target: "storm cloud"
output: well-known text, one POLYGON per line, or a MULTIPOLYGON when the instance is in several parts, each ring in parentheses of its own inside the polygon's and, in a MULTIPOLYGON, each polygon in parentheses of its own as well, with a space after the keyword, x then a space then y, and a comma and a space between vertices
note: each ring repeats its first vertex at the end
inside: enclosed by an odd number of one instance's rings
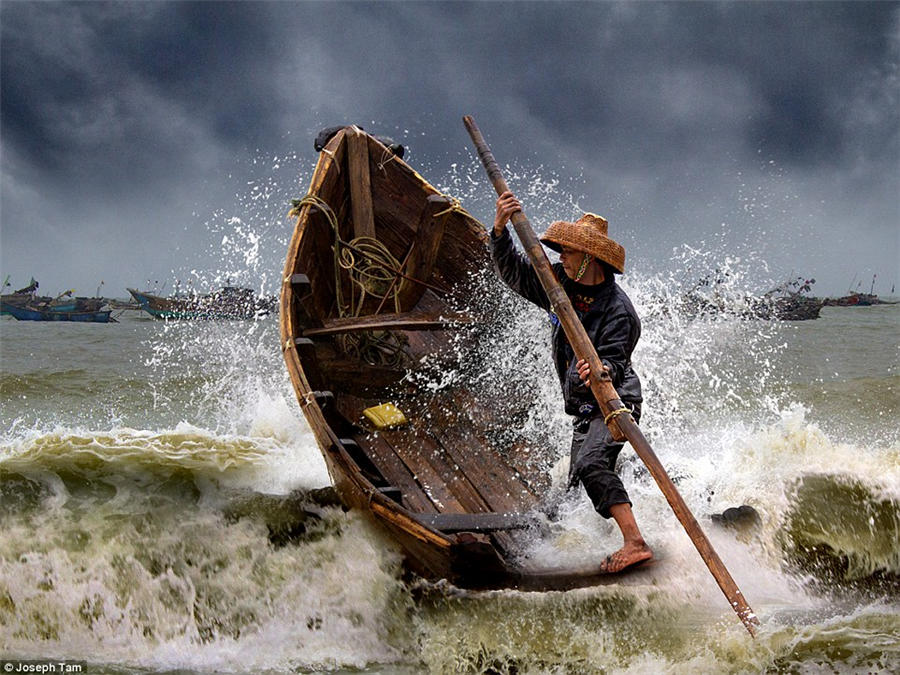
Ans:
MULTIPOLYGON (((527 196, 530 176, 544 174, 558 193, 552 200, 525 205, 536 225, 585 209, 606 214, 613 234, 628 248, 630 270, 654 272, 677 264, 672 251, 683 245, 745 255, 766 265, 765 277, 815 276, 820 293, 840 294, 853 277, 895 282, 900 262, 900 137, 897 112, 900 107, 900 6, 892 2, 809 3, 335 2, 3 2, 0 6, 2 185, 0 212, 2 271, 15 287, 36 276, 47 293, 71 287, 89 295, 103 278, 107 295, 200 269, 226 272, 248 286, 277 279, 283 264, 288 199, 305 191, 315 159, 311 140, 321 127, 352 122, 408 145, 410 163, 432 181, 450 180, 452 166, 481 181, 460 120, 465 113, 475 116, 501 162, 513 165, 512 188, 527 196)), ((463 202, 480 220, 490 220, 493 197, 487 180, 466 188, 463 202)))

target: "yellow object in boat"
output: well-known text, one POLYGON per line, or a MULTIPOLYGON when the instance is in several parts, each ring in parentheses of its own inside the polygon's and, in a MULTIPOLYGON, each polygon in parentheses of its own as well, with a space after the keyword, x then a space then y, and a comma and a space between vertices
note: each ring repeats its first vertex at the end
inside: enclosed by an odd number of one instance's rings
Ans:
POLYGON ((371 407, 363 410, 363 415, 378 429, 387 429, 394 428, 406 425, 408 421, 403 412, 392 403, 385 403, 380 405, 371 407))

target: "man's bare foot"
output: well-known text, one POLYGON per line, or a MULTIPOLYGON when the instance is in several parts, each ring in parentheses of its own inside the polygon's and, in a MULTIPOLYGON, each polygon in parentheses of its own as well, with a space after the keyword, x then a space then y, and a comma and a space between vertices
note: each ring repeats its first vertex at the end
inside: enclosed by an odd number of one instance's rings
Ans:
POLYGON ((605 558, 601 565, 601 570, 605 573, 615 573, 620 572, 629 567, 646 561, 652 559, 653 555, 652 550, 644 542, 638 543, 630 543, 625 545, 620 549, 605 558))

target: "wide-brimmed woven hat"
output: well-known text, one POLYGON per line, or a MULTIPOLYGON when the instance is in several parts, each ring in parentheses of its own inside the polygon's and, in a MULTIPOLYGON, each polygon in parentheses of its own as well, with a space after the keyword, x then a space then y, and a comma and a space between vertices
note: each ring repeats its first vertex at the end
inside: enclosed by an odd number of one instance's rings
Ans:
POLYGON ((625 249, 608 236, 608 221, 597 214, 585 213, 576 222, 558 221, 552 223, 544 234, 540 237, 540 241, 556 252, 560 252, 563 245, 589 254, 600 260, 609 264, 619 273, 624 273, 625 257, 625 249))

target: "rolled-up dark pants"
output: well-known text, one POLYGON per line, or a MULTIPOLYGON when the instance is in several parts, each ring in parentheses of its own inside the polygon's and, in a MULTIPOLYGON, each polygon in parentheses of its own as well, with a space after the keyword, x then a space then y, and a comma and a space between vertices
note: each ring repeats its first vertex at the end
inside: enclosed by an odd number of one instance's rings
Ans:
MULTIPOLYGON (((614 505, 631 502, 621 480, 615 471, 616 460, 625 443, 613 440, 602 414, 591 417, 575 417, 574 423, 569 475, 569 488, 575 487, 579 482, 583 485, 597 512, 605 518, 611 518, 609 508, 614 505)), ((629 408, 634 407, 632 415, 636 423, 640 421, 641 407, 639 403, 625 403, 629 408)))

